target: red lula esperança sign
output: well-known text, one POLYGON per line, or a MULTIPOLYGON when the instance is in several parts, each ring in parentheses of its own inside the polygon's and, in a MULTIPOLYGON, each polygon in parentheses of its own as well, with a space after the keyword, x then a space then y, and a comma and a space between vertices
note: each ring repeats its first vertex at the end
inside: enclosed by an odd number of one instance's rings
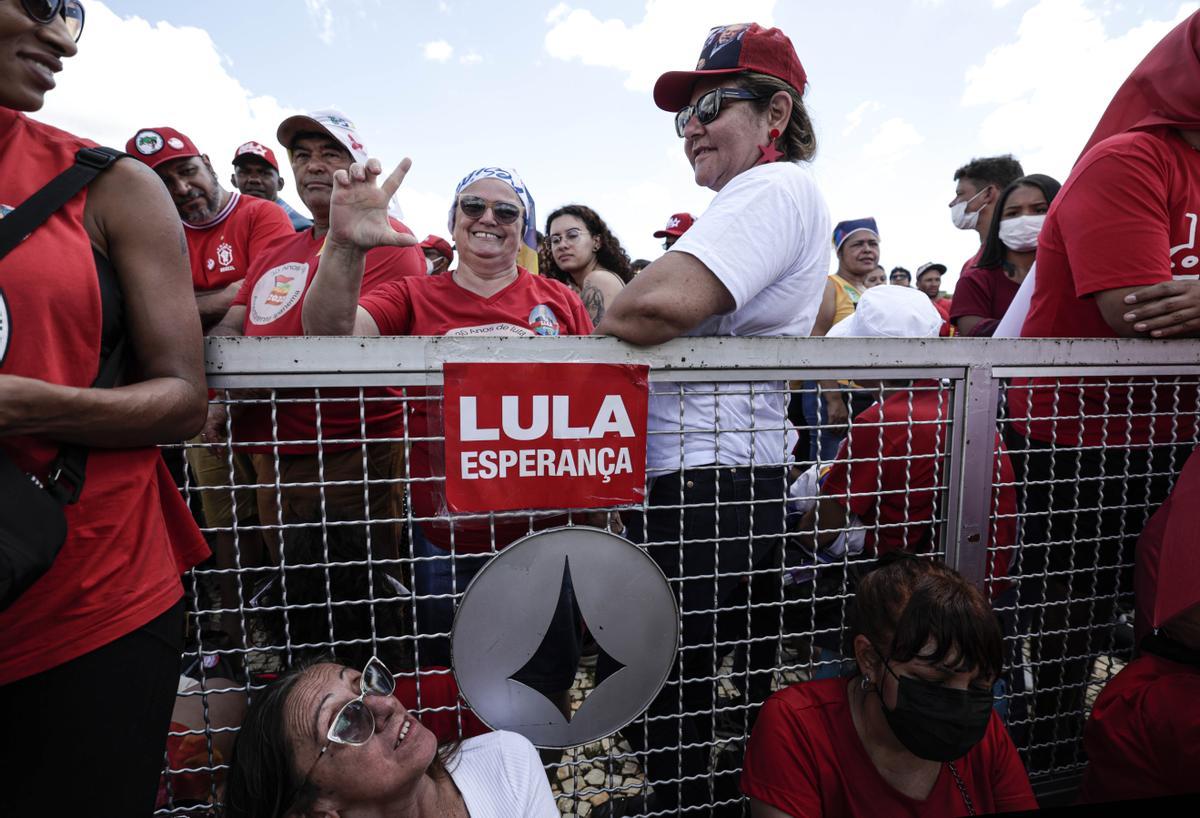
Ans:
POLYGON ((644 501, 649 367, 633 365, 552 363, 526 364, 447 363, 444 367, 444 404, 446 499, 450 511, 477 512, 529 509, 601 508, 644 501))

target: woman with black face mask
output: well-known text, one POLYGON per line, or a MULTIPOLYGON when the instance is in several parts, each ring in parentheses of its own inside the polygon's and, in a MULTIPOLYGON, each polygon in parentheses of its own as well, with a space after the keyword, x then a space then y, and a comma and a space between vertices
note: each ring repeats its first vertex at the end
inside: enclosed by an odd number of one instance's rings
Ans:
POLYGON ((751 800, 753 818, 849 818, 859 816, 958 816, 1038 808, 1014 745, 993 709, 992 685, 1002 668, 1002 638, 996 617, 982 594, 951 569, 930 559, 894 552, 881 559, 876 568, 860 580, 854 604, 852 648, 858 667, 857 675, 798 684, 774 694, 763 707, 750 739, 743 767, 742 790, 751 800))

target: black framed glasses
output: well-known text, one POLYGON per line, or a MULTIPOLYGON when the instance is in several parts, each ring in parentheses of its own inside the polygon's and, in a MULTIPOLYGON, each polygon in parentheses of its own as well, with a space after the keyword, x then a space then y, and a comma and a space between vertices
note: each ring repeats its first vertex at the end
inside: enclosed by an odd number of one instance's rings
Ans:
POLYGON ((74 42, 79 41, 84 25, 84 10, 80 0, 21 0, 21 4, 27 15, 40 24, 47 25, 52 23, 56 16, 61 16, 66 24, 68 33, 74 42))
POLYGON ((469 195, 459 195, 458 204, 463 213, 470 218, 475 219, 482 217, 487 210, 491 209, 494 217, 500 225, 510 225, 514 223, 521 217, 522 211, 518 205, 504 201, 489 201, 477 196, 469 195))
POLYGON ((678 136, 682 138, 686 127, 694 116, 698 118, 701 124, 706 125, 710 123, 719 116, 722 106, 722 101, 726 99, 739 100, 758 100, 760 96, 744 89, 736 88, 718 88, 703 94, 694 105, 689 105, 680 110, 675 117, 675 127, 678 136))

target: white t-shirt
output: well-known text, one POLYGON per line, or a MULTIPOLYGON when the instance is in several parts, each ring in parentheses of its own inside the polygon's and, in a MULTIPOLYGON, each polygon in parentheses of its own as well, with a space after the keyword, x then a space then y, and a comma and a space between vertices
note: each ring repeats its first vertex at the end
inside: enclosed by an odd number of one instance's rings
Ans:
MULTIPOLYGON (((830 262, 831 224, 828 209, 808 164, 779 162, 752 167, 727 183, 701 217, 670 250, 689 253, 704 263, 731 293, 737 305, 732 312, 705 319, 688 336, 809 336, 820 305, 830 262)), ((787 391, 785 381, 746 383, 653 383, 649 411, 649 430, 674 434, 650 434, 648 444, 648 469, 654 474, 714 463, 726 465, 767 465, 784 463, 788 446, 787 391), (684 401, 681 425, 680 388, 684 401)))
POLYGON ((544 767, 534 746, 520 734, 504 731, 496 731, 464 740, 448 766, 448 772, 462 795, 471 818, 512 818, 518 816, 533 818, 561 818, 554 801, 544 767))

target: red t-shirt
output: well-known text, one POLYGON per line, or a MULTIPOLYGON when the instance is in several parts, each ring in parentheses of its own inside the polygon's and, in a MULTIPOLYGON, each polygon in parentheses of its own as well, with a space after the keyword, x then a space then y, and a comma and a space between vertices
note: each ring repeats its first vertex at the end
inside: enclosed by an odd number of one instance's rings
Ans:
MULTIPOLYGON (((518 279, 488 299, 460 287, 452 274, 408 278, 382 285, 360 302, 376 322, 381 335, 420 335, 474 337, 491 336, 588 335, 594 327, 579 297, 563 283, 518 269, 518 279)), ((454 548, 467 554, 491 550, 491 526, 486 518, 449 517, 445 499, 443 443, 439 441, 413 443, 409 467, 414 478, 433 477, 442 479, 412 482, 410 488, 414 511, 423 520, 419 523, 428 540, 445 549, 450 549, 452 531, 454 548)), ((440 393, 424 391, 435 399, 410 401, 409 437, 443 436, 440 393)), ((528 533, 530 528, 557 524, 559 516, 532 521, 529 514, 494 519, 497 549, 528 533)), ((410 388, 409 396, 418 394, 410 388)))
POLYGON ((1146 652, 1121 670, 1103 689, 1097 699, 1084 732, 1084 745, 1090 762, 1080 790, 1080 801, 1093 802, 1161 796, 1200 791, 1200 672, 1200 668, 1178 663, 1146 652))
POLYGON ((969 335, 977 337, 990 337, 1010 306, 1020 286, 1007 275, 1002 266, 988 267, 977 266, 979 258, 982 253, 982 248, 963 268, 955 288, 949 314, 950 320, 954 322, 964 317, 977 317, 982 319, 969 335))
MULTIPOLYGON (((155 447, 131 449, 90 449, 83 492, 79 502, 66 508, 69 535, 51 569, 0 615, 0 686, 33 675, 89 652, 139 628, 169 608, 183 595, 179 573, 207 556, 208 550, 155 447)), ((98 371, 101 322, 100 294, 92 247, 83 223, 87 189, 83 190, 0 261, 0 374, 30 377, 56 384, 85 388, 93 382, 98 371)), ((0 212, 17 206, 73 162, 76 150, 94 144, 0 107, 0 212)), ((42 438, 0 436, 0 449, 25 471, 43 478, 62 444, 42 438)))
MULTIPOLYGON (((317 271, 325 237, 315 238, 311 229, 273 243, 254 262, 232 305, 247 307, 242 333, 246 336, 303 336, 302 309, 307 289, 317 271)), ((280 390, 276 396, 283 402, 277 403, 275 438, 269 405, 247 405, 233 423, 233 433, 238 442, 278 440, 281 454, 300 454, 316 452, 316 443, 286 444, 285 441, 314 441, 318 438, 316 402, 290 403, 314 396, 312 390, 280 390)), ((324 441, 363 438, 358 402, 339 402, 333 399, 357 398, 359 390, 326 388, 322 390, 320 439, 324 448, 335 450, 350 447, 357 443, 328 444, 324 441)), ((425 276, 425 259, 418 247, 378 247, 367 252, 361 290, 366 295, 382 284, 408 276, 425 276)), ((403 395, 400 389, 365 389, 363 411, 368 439, 402 436, 403 401, 379 400, 403 395)), ((412 234, 406 226, 393 219, 390 224, 397 232, 412 234)), ((271 445, 245 447, 248 451, 269 452, 271 445)))
MULTIPOLYGON (((1100 291, 1133 286, 1147 286, 1177 277, 1195 278, 1200 269, 1197 223, 1200 212, 1200 155, 1171 128, 1124 133, 1099 143, 1081 159, 1053 203, 1039 238, 1036 284, 1022 332, 1023 337, 1117 337, 1102 316, 1094 296, 1100 291)), ((1069 378, 1056 388, 1026 389, 1029 379, 1018 379, 1008 393, 1009 413, 1017 429, 1032 439, 1072 446, 1139 445, 1192 438, 1195 433, 1196 387, 1175 388, 1174 379, 1158 378, 1159 386, 1125 386, 1121 379, 1109 379, 1111 386, 1081 386, 1100 379, 1069 378)), ((1033 383, 1053 386, 1056 379, 1036 379, 1033 383)))
POLYGON ((219 289, 245 277, 262 251, 276 239, 291 237, 295 232, 285 212, 277 204, 233 191, 224 209, 209 223, 198 226, 183 222, 191 262, 194 291, 201 292, 219 289))
MULTIPOLYGON (((832 497, 872 527, 866 531, 867 552, 878 555, 892 551, 927 552, 935 548, 936 528, 930 524, 934 519, 935 486, 947 486, 948 453, 946 432, 951 413, 950 395, 934 380, 916 382, 913 389, 896 392, 860 413, 853 421, 834 461, 822 484, 821 495, 832 497)), ((1012 466, 997 434, 994 485, 992 504, 994 518, 989 528, 989 577, 1007 577, 1011 551, 1016 541, 1016 498, 1012 466)), ((993 583, 993 595, 1007 588, 1007 583, 993 583)))
MULTIPOLYGON (((741 786, 743 793, 797 818, 862 818, 909 816, 932 818, 967 815, 964 799, 948 766, 944 764, 932 789, 924 800, 911 799, 891 786, 879 773, 862 743, 852 719, 845 677, 797 684, 777 692, 765 702, 750 737, 744 759, 741 786)), ((955 764, 977 814, 1038 808, 1017 750, 994 710, 983 739, 955 764)))

